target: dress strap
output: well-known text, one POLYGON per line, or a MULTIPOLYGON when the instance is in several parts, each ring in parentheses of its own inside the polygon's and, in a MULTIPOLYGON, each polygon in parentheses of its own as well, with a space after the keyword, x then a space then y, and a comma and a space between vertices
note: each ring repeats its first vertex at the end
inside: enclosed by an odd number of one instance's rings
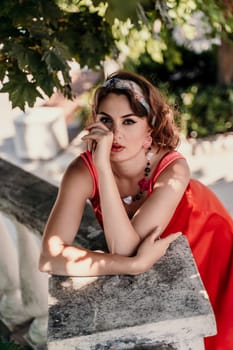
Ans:
POLYGON ((86 165, 87 166, 92 178, 93 182, 93 191, 90 198, 91 199, 95 196, 98 186, 98 181, 97 172, 95 166, 94 167, 92 156, 90 152, 88 151, 86 151, 82 153, 81 152, 80 156, 83 160, 86 165))
POLYGON ((150 187, 149 191, 150 193, 153 189, 153 185, 158 177, 167 166, 168 166, 174 161, 178 159, 185 159, 185 157, 180 153, 176 151, 169 151, 161 158, 153 174, 152 175, 150 183, 150 187))

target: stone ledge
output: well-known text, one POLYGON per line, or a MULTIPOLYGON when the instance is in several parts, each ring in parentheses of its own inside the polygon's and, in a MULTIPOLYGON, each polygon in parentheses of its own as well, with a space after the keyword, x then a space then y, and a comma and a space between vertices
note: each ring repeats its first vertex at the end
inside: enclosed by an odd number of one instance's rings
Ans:
POLYGON ((17 220, 28 228, 41 234, 47 219, 53 203, 56 197, 57 191, 56 187, 42 180, 38 177, 29 173, 14 165, 0 158, 0 211, 4 212, 7 215, 17 220))
POLYGON ((203 337, 215 334, 215 320, 203 285, 197 272, 186 238, 182 236, 173 243, 164 257, 148 272, 137 276, 108 276, 96 278, 73 278, 57 276, 51 276, 49 286, 49 312, 48 345, 49 350, 65 348, 70 350, 131 349, 151 349, 147 346, 155 346, 157 341, 171 347, 163 349, 182 349, 180 344, 191 343, 201 341, 203 337), (134 347, 128 347, 129 342, 134 343, 134 347))
MULTIPOLYGON (((13 164, 5 160, 0 158, 0 210, 8 216, 24 225, 33 232, 42 234, 48 217, 57 195, 58 188, 51 184, 13 164)), ((87 202, 80 228, 78 238, 78 244, 88 246, 97 247, 94 249, 100 249, 100 247, 106 247, 102 231, 95 218, 93 211, 89 202, 87 202)))

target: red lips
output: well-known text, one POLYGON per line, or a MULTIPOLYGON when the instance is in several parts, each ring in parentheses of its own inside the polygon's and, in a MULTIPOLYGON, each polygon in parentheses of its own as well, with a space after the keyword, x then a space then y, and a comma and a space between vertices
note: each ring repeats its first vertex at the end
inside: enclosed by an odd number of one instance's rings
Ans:
POLYGON ((119 152, 123 150, 125 148, 121 145, 116 143, 113 143, 112 146, 111 151, 114 152, 119 152))

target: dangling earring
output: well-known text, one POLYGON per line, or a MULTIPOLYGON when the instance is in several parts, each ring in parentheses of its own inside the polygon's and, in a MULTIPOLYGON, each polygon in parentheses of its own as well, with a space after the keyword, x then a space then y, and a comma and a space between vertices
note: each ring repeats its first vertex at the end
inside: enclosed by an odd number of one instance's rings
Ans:
POLYGON ((147 149, 146 158, 148 161, 149 163, 154 154, 152 151, 152 148, 150 147, 147 149))

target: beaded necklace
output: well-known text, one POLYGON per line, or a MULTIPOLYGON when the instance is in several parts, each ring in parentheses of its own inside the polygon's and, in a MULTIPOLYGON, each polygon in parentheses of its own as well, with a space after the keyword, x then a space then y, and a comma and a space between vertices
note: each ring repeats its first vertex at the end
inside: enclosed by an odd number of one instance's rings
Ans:
POLYGON ((123 197, 122 200, 125 204, 129 205, 136 201, 140 200, 143 196, 144 192, 148 191, 149 187, 149 181, 150 183, 149 177, 150 171, 151 173, 150 161, 154 154, 155 153, 151 152, 151 147, 150 147, 147 152, 146 157, 147 161, 146 166, 144 170, 144 177, 138 182, 139 188, 139 192, 135 195, 134 196, 130 195, 126 197, 123 197))

